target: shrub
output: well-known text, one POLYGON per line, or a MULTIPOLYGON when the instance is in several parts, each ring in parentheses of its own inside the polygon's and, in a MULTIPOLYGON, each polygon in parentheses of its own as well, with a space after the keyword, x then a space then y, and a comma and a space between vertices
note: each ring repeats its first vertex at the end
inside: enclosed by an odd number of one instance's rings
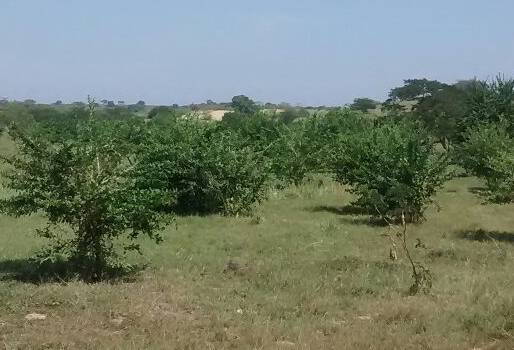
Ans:
POLYGON ((338 181, 344 184, 352 186, 352 191, 358 195, 357 205, 364 207, 372 214, 393 219, 399 219, 404 212, 409 221, 417 221, 423 218, 423 213, 437 189, 441 187, 449 175, 447 168, 447 156, 436 152, 431 141, 426 135, 424 131, 411 124, 399 124, 384 123, 366 129, 360 132, 343 136, 339 140, 341 144, 341 151, 335 164, 335 174, 338 181))
POLYGON ((16 156, 2 158, 10 167, 6 175, 8 187, 14 191, 14 195, 0 202, 1 211, 16 216, 27 215, 40 211, 46 215, 50 225, 40 233, 53 242, 50 248, 40 257, 44 260, 63 257, 84 280, 94 281, 105 278, 119 263, 114 240, 122 236, 132 242, 124 248, 137 250, 139 246, 132 241, 141 235, 146 235, 158 242, 160 238, 158 231, 164 218, 157 210, 160 206, 161 196, 158 190, 137 187, 133 171, 134 164, 137 160, 130 152, 126 142, 119 142, 124 134, 118 122, 94 120, 91 108, 91 119, 77 125, 77 134, 75 138, 47 139, 41 136, 29 136, 15 128, 10 128, 10 135, 18 145, 19 152, 16 156), (70 228, 72 232, 71 236, 61 237, 55 229, 62 224, 70 228))
POLYGON ((492 201, 499 202, 510 202, 514 197, 514 139, 509 135, 505 123, 484 125, 475 129, 467 131, 464 135, 464 142, 456 149, 456 160, 466 169, 475 176, 485 179, 489 197, 492 201))
POLYGON ((265 197, 270 176, 270 167, 266 157, 249 146, 241 136, 233 130, 220 128, 213 124, 192 120, 179 120, 165 132, 156 132, 151 143, 144 152, 144 160, 138 168, 140 183, 167 193, 169 198, 176 198, 176 202, 164 209, 184 213, 197 213, 201 214, 218 213, 229 215, 245 214, 251 211, 252 207, 265 197))

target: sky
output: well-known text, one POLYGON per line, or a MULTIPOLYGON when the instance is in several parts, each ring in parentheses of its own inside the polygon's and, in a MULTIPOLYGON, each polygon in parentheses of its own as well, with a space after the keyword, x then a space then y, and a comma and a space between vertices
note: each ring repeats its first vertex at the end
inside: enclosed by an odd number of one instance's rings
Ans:
POLYGON ((229 101, 233 95, 245 94, 257 101, 306 105, 339 105, 351 102, 356 96, 383 100, 391 88, 401 85, 404 79, 425 77, 447 82, 470 78, 488 79, 498 74, 514 75, 514 0, 272 0, 86 0, 0 0, 0 96, 18 100, 33 98, 39 102, 84 101, 89 94, 97 99, 122 100, 130 104, 143 99, 147 104, 200 103, 209 99, 220 102, 229 101))

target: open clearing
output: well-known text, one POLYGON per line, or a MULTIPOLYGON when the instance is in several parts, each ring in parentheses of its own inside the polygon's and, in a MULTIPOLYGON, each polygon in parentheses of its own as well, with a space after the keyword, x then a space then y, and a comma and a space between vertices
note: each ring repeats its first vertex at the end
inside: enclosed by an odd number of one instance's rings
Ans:
POLYGON ((87 285, 81 282, 37 283, 18 280, 17 275, 25 266, 28 258, 41 243, 35 239, 32 230, 43 223, 40 217, 16 219, 0 216, 1 241, 0 255, 0 346, 9 349, 79 349, 83 348, 138 349, 470 349, 514 349, 514 282, 512 278, 514 241, 514 206, 483 205, 474 193, 481 184, 472 178, 459 178, 449 182, 437 198, 442 210, 430 209, 427 222, 410 227, 411 244, 420 237, 427 247, 415 250, 416 257, 430 267, 434 277, 434 286, 430 295, 405 296, 411 281, 410 271, 403 256, 396 263, 389 260, 389 243, 382 235, 388 229, 369 225, 367 218, 350 207, 351 196, 341 187, 326 179, 319 178, 301 187, 278 192, 260 206, 253 218, 183 217, 165 231, 165 243, 156 247, 150 244, 145 246, 146 257, 135 261, 147 262, 150 266, 131 281, 87 285), (45 320, 26 320, 25 316, 32 313, 47 315, 45 320))

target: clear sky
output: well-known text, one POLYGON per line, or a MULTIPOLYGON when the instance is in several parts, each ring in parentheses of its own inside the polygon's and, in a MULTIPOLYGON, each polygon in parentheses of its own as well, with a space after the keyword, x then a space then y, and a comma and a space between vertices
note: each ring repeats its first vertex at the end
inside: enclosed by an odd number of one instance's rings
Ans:
POLYGON ((84 100, 89 93, 99 99, 124 100, 129 103, 142 99, 151 104, 184 104, 208 100, 227 101, 234 95, 245 94, 259 101, 300 103, 304 105, 336 105, 346 103, 359 96, 383 99, 390 88, 400 85, 405 78, 425 77, 448 82, 472 77, 489 78, 499 73, 514 75, 514 0, 506 0, 182 0, 0 0, 0 95, 14 99, 32 98, 43 102, 84 100))

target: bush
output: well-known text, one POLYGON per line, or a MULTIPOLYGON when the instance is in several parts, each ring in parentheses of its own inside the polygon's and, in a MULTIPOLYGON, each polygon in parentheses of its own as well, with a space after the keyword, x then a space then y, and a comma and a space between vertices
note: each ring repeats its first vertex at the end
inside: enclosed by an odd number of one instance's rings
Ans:
POLYGON ((351 191, 358 195, 357 205, 364 207, 373 215, 396 220, 404 213, 409 221, 417 221, 423 218, 423 213, 435 193, 449 176, 447 169, 447 157, 436 152, 431 141, 426 135, 424 131, 412 124, 397 124, 385 123, 365 129, 361 132, 343 136, 338 140, 341 144, 340 153, 335 164, 335 173, 337 181, 352 186, 351 191))
POLYGON ((10 168, 6 175, 8 187, 14 191, 14 195, 0 202, 0 207, 5 213, 17 216, 26 215, 40 211, 45 214, 49 222, 48 227, 40 232, 42 236, 51 240, 53 245, 40 256, 41 261, 65 259, 82 278, 89 281, 101 280, 120 265, 114 243, 115 239, 122 236, 132 242, 124 248, 138 250, 139 246, 132 241, 141 235, 146 235, 158 242, 160 238, 158 231, 164 218, 158 211, 162 197, 158 190, 138 187, 133 172, 137 159, 128 148, 126 126, 112 121, 100 121, 93 118, 78 124, 76 137, 59 139, 54 135, 48 139, 41 136, 29 136, 15 128, 9 128, 10 136, 18 145, 19 151, 18 155, 3 158, 10 168), (71 235, 60 236, 56 227, 63 224, 71 230, 71 235))
POLYGON ((510 136, 505 123, 484 125, 478 128, 472 130, 468 130, 464 135, 464 142, 456 149, 456 160, 473 175, 485 179, 490 199, 496 202, 510 202, 514 197, 514 139, 510 136))
POLYGON ((213 124, 192 120, 179 120, 165 132, 155 132, 152 143, 144 150, 144 160, 138 168, 140 182, 146 186, 166 192, 169 198, 177 199, 174 203, 163 209, 187 214, 194 213, 202 214, 219 213, 226 215, 248 214, 254 205, 264 199, 271 174, 269 163, 264 156, 245 143, 244 139, 234 130, 220 128, 213 124))

